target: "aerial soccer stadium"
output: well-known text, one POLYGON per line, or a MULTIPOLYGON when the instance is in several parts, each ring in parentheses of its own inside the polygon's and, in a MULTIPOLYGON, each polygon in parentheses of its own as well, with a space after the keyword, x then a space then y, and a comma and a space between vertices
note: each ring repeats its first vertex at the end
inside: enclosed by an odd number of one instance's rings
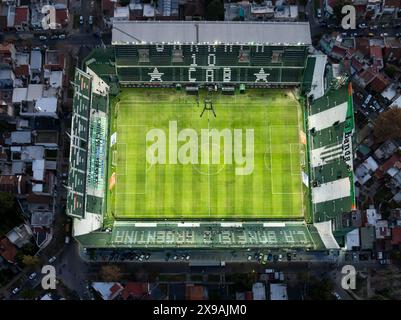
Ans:
POLYGON ((73 235, 84 248, 178 249, 291 248, 322 250, 339 248, 343 234, 350 229, 344 217, 355 209, 353 174, 353 130, 352 89, 345 78, 333 78, 324 55, 310 53, 311 38, 308 23, 187 22, 164 22, 114 21, 111 47, 94 50, 75 73, 68 188, 67 213, 73 220, 73 235))

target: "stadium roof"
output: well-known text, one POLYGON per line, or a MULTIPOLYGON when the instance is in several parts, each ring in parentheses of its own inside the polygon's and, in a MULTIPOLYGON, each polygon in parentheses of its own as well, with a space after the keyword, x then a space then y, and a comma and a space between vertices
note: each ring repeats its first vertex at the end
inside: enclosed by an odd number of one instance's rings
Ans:
POLYGON ((224 22, 218 21, 214 22, 184 21, 113 21, 112 44, 143 43, 195 43, 201 44, 206 43, 247 44, 251 43, 258 44, 287 44, 285 45, 311 44, 311 39, 309 23, 305 22, 224 22))

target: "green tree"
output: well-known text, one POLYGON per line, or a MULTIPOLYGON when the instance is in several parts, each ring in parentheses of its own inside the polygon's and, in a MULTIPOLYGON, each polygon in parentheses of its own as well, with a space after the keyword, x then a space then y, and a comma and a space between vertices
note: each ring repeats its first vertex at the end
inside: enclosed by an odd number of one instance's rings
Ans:
POLYGON ((334 298, 332 294, 333 289, 333 285, 331 281, 327 279, 322 279, 312 278, 309 282, 309 289, 307 293, 307 296, 308 300, 333 300, 334 298))
POLYGON ((224 20, 224 5, 222 0, 213 0, 206 2, 206 11, 205 16, 206 14, 206 20, 213 21, 224 20))
POLYGON ((107 282, 118 281, 120 280, 122 276, 120 267, 119 267, 115 265, 105 265, 101 267, 100 274, 102 280, 107 282))
POLYGON ((376 142, 383 142, 390 139, 396 139, 401 138, 401 108, 393 107, 381 113, 376 119, 374 123, 374 130, 373 134, 376 142))
POLYGON ((0 192, 0 238, 4 234, 8 232, 14 227, 18 224, 22 222, 21 216, 19 214, 19 209, 16 204, 14 196, 10 193, 0 192))
POLYGON ((22 262, 25 266, 34 267, 38 266, 40 263, 40 261, 38 257, 37 256, 25 255, 22 258, 22 262))
POLYGON ((386 74, 390 77, 394 77, 394 76, 396 72, 396 67, 393 65, 387 65, 385 69, 386 74))
POLYGON ((21 296, 23 299, 32 300, 36 298, 37 296, 37 292, 33 289, 27 288, 21 291, 21 296))

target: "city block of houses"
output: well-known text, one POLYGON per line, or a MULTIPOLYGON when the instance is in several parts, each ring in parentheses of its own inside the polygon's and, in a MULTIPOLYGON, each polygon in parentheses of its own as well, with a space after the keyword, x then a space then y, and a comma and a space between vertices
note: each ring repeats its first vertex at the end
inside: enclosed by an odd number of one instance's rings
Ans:
POLYGON ((0 236, 0 256, 2 260, 14 265, 17 251, 28 243, 34 243, 39 248, 43 248, 52 240, 57 191, 57 179, 62 178, 58 175, 59 137, 59 116, 65 83, 65 76, 66 58, 63 52, 56 50, 22 47, 17 47, 12 43, 0 44, 0 121, 5 124, 2 128, 0 136, 0 191, 14 194, 17 200, 24 223, 16 226, 6 234, 0 236))

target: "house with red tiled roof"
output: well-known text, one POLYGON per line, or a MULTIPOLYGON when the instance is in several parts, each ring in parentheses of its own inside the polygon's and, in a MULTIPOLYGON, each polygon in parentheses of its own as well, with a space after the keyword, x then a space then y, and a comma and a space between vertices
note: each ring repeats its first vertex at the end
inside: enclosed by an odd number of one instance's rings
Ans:
POLYGON ((394 14, 394 15, 400 11, 401 7, 401 0, 383 0, 383 4, 382 9, 383 7, 383 12, 386 12, 394 14))
POLYGON ((114 13, 114 7, 116 2, 111 0, 102 0, 101 3, 102 12, 104 12, 104 15, 109 17, 113 17, 114 13))
POLYGON ((354 72, 358 73, 359 72, 363 69, 364 65, 355 58, 352 58, 351 62, 351 66, 354 72))
POLYGON ((59 28, 63 29, 67 27, 70 21, 69 12, 67 8, 56 8, 56 27, 59 28))
POLYGON ((344 58, 346 56, 347 50, 343 48, 338 46, 334 46, 332 49, 331 53, 330 51, 330 56, 334 58, 335 59, 340 60, 344 58))
POLYGON ((30 14, 28 6, 23 6, 19 7, 16 7, 15 9, 14 28, 18 31, 29 31, 30 14))
POLYGON ((359 37, 355 38, 355 49, 363 54, 363 56, 368 57, 370 53, 370 43, 368 38, 362 37, 359 37))
POLYGON ((375 78, 368 84, 368 86, 373 92, 377 93, 381 93, 390 85, 391 81, 384 73, 378 73, 380 74, 376 74, 375 78))
POLYGON ((356 75, 355 76, 354 81, 359 87, 364 88, 372 82, 375 77, 376 72, 377 71, 370 67, 368 68, 363 70, 356 75))
POLYGON ((382 178, 390 168, 394 167, 395 164, 401 161, 401 156, 397 153, 396 153, 392 156, 389 159, 383 163, 375 173, 376 178, 382 178))
POLYGON ((10 43, 6 44, 1 44, 0 42, 0 64, 10 65, 11 64, 15 61, 16 57, 16 50, 14 44, 10 43))
POLYGON ((149 283, 141 282, 129 282, 125 284, 124 288, 121 293, 121 298, 125 300, 133 300, 146 299, 146 296, 150 295, 149 294, 149 283))
POLYGON ((29 65, 19 65, 21 66, 16 66, 14 69, 14 75, 15 73, 16 78, 28 79, 30 72, 29 65))
POLYGON ((370 46, 370 56, 373 61, 373 65, 379 69, 382 69, 384 65, 383 66, 383 61, 382 48, 379 46, 370 46))
POLYGON ((390 37, 386 37, 385 40, 384 52, 384 56, 388 63, 389 62, 397 62, 401 61, 401 40, 397 38, 390 37))
POLYGON ((207 300, 208 298, 208 293, 207 288, 201 285, 187 284, 186 289, 186 300, 207 300))
POLYGON ((58 50, 47 50, 45 54, 45 58, 44 69, 51 71, 63 71, 65 68, 66 61, 64 53, 58 50))
POLYGON ((1 256, 8 262, 13 264, 15 263, 15 259, 17 252, 17 248, 11 243, 9 239, 5 237, 6 238, 1 239, 0 242, 0 256, 1 256))
POLYGON ((101 296, 103 300, 113 300, 119 296, 123 289, 123 287, 120 283, 116 282, 93 282, 92 284, 92 288, 97 291, 100 296, 101 296))
POLYGON ((392 228, 391 233, 392 234, 391 243, 394 246, 399 247, 401 244, 401 227, 399 226, 392 228))

